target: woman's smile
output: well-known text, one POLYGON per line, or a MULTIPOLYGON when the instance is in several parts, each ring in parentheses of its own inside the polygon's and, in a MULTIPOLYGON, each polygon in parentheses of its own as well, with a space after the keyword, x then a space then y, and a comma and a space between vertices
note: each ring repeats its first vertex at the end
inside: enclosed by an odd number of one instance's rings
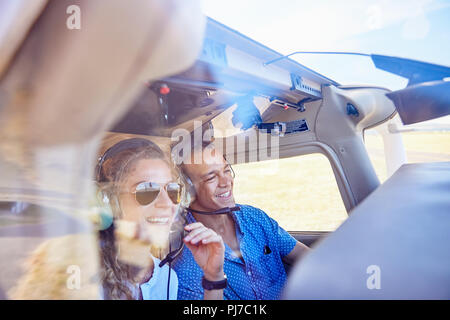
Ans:
POLYGON ((171 218, 166 216, 167 217, 148 217, 145 219, 148 223, 152 224, 161 225, 167 225, 171 222, 171 218))

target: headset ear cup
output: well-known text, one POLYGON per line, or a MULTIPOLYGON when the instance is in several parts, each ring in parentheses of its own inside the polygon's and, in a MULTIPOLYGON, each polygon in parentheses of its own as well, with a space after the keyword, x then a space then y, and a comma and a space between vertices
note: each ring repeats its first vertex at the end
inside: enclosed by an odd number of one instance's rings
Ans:
POLYGON ((107 193, 100 189, 98 189, 97 194, 97 200, 96 207, 98 208, 97 212, 98 214, 98 218, 96 218, 97 223, 97 227, 99 231, 106 230, 112 225, 114 217, 114 214, 110 205, 110 201, 108 196, 107 193))
POLYGON ((182 173, 182 178, 186 187, 185 189, 186 191, 185 193, 186 203, 185 207, 189 207, 190 203, 191 204, 194 200, 195 202, 196 194, 195 188, 191 180, 186 174, 182 173))
POLYGON ((122 218, 122 212, 120 206, 119 199, 113 191, 110 185, 104 187, 98 187, 98 200, 103 212, 105 213, 105 217, 102 217, 102 226, 107 226, 103 230, 110 227, 113 221, 114 220, 122 218))
POLYGON ((115 195, 109 194, 108 193, 109 205, 110 208, 114 219, 118 219, 122 218, 122 212, 120 208, 119 200, 118 199, 115 195))
POLYGON ((189 191, 190 203, 194 202, 196 199, 196 192, 195 187, 189 177, 188 176, 189 191))
POLYGON ((188 187, 186 184, 185 187, 183 191, 181 206, 187 208, 190 206, 191 201, 191 197, 188 191, 188 187))

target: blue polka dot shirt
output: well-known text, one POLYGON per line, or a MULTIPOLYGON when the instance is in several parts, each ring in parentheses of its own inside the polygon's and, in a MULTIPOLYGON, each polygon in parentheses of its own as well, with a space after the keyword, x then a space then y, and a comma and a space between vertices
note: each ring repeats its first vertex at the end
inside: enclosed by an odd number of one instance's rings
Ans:
MULTIPOLYGON (((261 210, 247 205, 238 205, 242 210, 233 213, 233 218, 235 222, 237 239, 239 240, 242 259, 236 256, 227 244, 225 244, 225 253, 224 270, 228 280, 228 285, 224 292, 224 299, 235 300, 241 299, 248 300, 271 300, 278 299, 286 280, 286 273, 281 259, 291 252, 297 242, 290 234, 280 227, 278 223, 261 210)), ((203 299, 203 289, 200 282, 204 272, 196 263, 189 249, 185 247, 172 265, 176 272, 179 280, 178 299, 187 300, 203 299)), ((189 224, 197 221, 189 211, 186 216, 189 224)))

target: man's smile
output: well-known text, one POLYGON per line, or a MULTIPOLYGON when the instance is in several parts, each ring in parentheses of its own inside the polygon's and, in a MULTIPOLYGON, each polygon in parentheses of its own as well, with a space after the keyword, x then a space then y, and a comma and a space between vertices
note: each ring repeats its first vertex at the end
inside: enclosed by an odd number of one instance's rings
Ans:
POLYGON ((220 198, 226 200, 231 197, 232 193, 231 194, 231 190, 228 190, 228 191, 221 193, 215 196, 218 198, 220 198))

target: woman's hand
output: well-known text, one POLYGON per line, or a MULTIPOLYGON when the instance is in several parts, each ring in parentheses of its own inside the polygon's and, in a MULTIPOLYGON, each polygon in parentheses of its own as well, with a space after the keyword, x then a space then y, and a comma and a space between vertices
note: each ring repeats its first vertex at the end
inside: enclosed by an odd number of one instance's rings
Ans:
POLYGON ((190 232, 184 239, 184 243, 191 251, 197 264, 198 264, 203 271, 206 279, 212 281, 216 281, 223 280, 224 276, 223 266, 224 264, 224 255, 225 247, 221 236, 211 229, 207 228, 200 222, 196 222, 185 226, 185 230, 190 232))

